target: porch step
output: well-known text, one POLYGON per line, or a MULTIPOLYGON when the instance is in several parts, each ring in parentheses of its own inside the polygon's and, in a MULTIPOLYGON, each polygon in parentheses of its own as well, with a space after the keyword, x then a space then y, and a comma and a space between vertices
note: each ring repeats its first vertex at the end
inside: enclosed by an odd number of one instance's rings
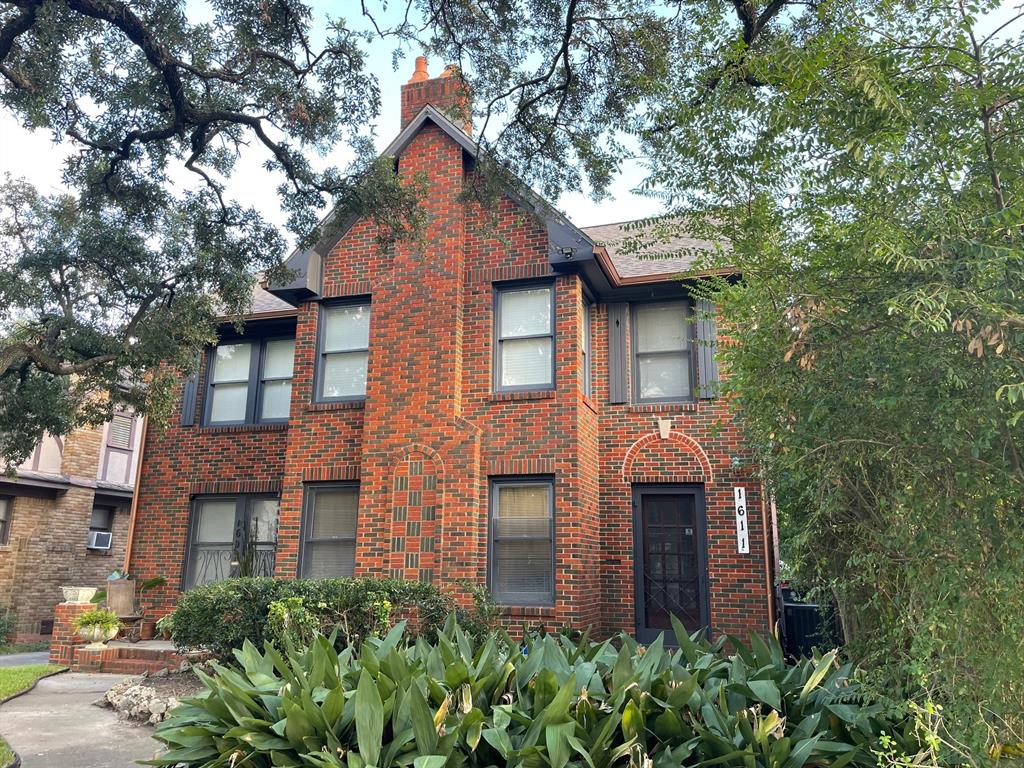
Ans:
POLYGON ((104 648, 95 650, 79 647, 76 651, 73 669, 85 672, 97 672, 134 675, 146 673, 151 674, 164 670, 171 672, 179 669, 183 661, 196 659, 190 655, 182 655, 167 644, 155 647, 148 647, 144 644, 110 643, 104 648))

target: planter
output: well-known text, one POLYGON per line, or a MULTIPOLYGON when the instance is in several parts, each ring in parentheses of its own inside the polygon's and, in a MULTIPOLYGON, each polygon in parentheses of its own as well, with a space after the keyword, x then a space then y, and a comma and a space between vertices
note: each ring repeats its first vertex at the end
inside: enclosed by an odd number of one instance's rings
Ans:
POLYGON ((96 593, 98 588, 88 587, 61 586, 65 603, 80 604, 89 604, 96 593))
POLYGON ((78 635, 89 643, 84 648, 95 650, 104 648, 107 641, 114 638, 117 634, 119 630, 118 626, 110 627, 99 625, 93 625, 79 628, 78 635))
POLYGON ((155 637, 156 631, 156 620, 143 619, 140 624, 140 640, 151 640, 155 637))

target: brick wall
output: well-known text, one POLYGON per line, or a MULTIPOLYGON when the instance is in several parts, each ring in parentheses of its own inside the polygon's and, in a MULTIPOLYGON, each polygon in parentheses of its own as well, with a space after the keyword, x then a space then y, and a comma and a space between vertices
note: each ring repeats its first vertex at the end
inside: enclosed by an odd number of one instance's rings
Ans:
POLYGON ((58 492, 14 486, 11 511, 12 526, 7 546, 0 546, 0 603, 15 614, 15 640, 26 641, 40 639, 40 624, 54 618, 53 606, 62 599, 61 586, 91 586, 100 588, 111 571, 122 567, 129 527, 128 500, 116 508, 111 549, 102 551, 87 549, 88 532, 96 491, 94 486, 102 439, 102 428, 79 430, 66 438, 61 471, 74 483, 83 483, 58 492))
POLYGON ((486 212, 459 196, 470 175, 462 149, 429 122, 401 154, 399 174, 428 180, 427 227, 420 240, 381 250, 369 221, 355 224, 323 259, 323 299, 372 296, 367 396, 365 402, 313 403, 313 373, 320 304, 312 301, 298 306, 291 414, 287 427, 212 429, 200 425, 149 430, 144 458, 131 567, 139 578, 163 574, 172 584, 153 596, 161 611, 172 608, 182 568, 191 497, 215 487, 226 493, 253 486, 281 491, 276 576, 289 579, 297 575, 304 491, 309 482, 358 479, 360 486, 356 574, 426 579, 460 593, 463 578, 482 583, 487 577, 489 477, 528 474, 554 477, 556 520, 556 601, 548 608, 508 607, 508 623, 539 622, 549 627, 591 625, 605 633, 634 627, 631 489, 634 483, 702 483, 706 492, 712 622, 730 633, 748 628, 766 629, 769 621, 765 526, 758 485, 743 469, 750 457, 723 402, 715 401, 660 407, 608 404, 606 306, 593 308, 593 397, 584 397, 581 367, 584 287, 578 276, 551 273, 545 230, 508 197, 486 212), (494 393, 492 385, 494 283, 522 279, 546 279, 555 289, 556 389, 542 392, 494 393), (731 488, 739 483, 747 488, 752 530, 750 555, 736 555, 731 488), (673 419, 669 439, 658 436, 657 417, 673 419))

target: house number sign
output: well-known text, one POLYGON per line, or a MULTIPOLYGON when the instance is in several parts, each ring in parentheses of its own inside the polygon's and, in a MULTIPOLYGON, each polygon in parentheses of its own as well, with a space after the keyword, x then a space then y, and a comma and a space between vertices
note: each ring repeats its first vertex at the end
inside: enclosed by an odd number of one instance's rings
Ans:
POLYGON ((736 525, 737 547, 738 552, 742 554, 749 554, 749 537, 745 491, 744 487, 736 486, 734 490, 736 525))

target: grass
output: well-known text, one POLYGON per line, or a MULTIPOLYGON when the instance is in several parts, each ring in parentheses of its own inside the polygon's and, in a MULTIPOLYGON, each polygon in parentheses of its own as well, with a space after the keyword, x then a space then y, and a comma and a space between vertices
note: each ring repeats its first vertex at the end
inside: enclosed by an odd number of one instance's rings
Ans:
MULTIPOLYGON (((35 681, 44 676, 62 669, 59 665, 38 664, 12 667, 0 668, 0 700, 3 700, 15 694, 30 688, 35 681)), ((0 736, 0 768, 5 768, 13 763, 14 755, 8 744, 0 736)))
POLYGON ((49 641, 40 641, 29 643, 8 643, 0 644, 0 655, 5 655, 19 653, 36 652, 48 650, 50 645, 49 641))
POLYGON ((11 667, 0 668, 0 700, 3 700, 30 687, 37 679, 62 669, 60 665, 44 664, 36 664, 11 667))

